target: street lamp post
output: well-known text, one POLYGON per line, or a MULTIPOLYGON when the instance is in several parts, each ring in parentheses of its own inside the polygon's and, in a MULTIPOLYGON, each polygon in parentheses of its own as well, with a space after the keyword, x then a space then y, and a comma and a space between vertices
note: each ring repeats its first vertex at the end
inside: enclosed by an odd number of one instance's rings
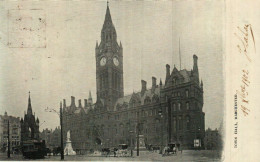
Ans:
POLYGON ((139 129, 140 125, 139 120, 139 111, 137 111, 137 156, 139 156, 139 129))
POLYGON ((159 116, 160 114, 162 126, 161 129, 161 147, 160 152, 162 155, 163 143, 163 121, 162 123, 163 117, 162 109, 161 106, 158 112, 159 116))
POLYGON ((64 154, 63 139, 63 131, 62 116, 62 104, 60 101, 60 112, 58 112, 54 109, 50 109, 47 107, 48 108, 44 110, 47 112, 54 112, 59 115, 60 120, 61 132, 61 142, 60 140, 61 144, 61 160, 64 160, 64 154))
POLYGON ((63 130, 62 117, 62 107, 60 103, 60 119, 61 133, 61 160, 64 160, 64 154, 63 141, 63 130))
MULTIPOLYGON (((163 145, 163 132, 164 128, 163 117, 162 107, 161 103, 161 99, 159 100, 160 104, 160 110, 159 108, 158 114, 159 114, 161 118, 161 123, 162 125, 161 130, 162 128, 161 133, 161 147, 160 152, 162 155, 163 145)), ((161 78, 160 80, 160 98, 161 98, 162 84, 161 78)))
POLYGON ((9 159, 10 157, 10 136, 9 123, 9 119, 8 122, 8 133, 7 131, 8 135, 8 150, 7 155, 9 159))

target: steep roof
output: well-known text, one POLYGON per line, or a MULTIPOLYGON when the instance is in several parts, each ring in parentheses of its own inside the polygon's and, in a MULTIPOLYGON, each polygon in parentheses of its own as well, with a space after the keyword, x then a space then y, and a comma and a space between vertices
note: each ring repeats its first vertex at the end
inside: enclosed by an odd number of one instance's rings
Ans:
POLYGON ((142 97, 141 92, 133 92, 132 94, 124 96, 124 97, 119 98, 116 102, 114 106, 114 109, 116 112, 118 104, 119 106, 123 106, 125 103, 129 109, 130 102, 133 100, 139 99, 137 100, 141 101, 141 105, 143 105, 146 98, 149 97, 152 101, 153 96, 155 96, 155 95, 159 97, 160 97, 160 87, 157 86, 154 90, 151 88, 145 91, 143 96, 142 97))

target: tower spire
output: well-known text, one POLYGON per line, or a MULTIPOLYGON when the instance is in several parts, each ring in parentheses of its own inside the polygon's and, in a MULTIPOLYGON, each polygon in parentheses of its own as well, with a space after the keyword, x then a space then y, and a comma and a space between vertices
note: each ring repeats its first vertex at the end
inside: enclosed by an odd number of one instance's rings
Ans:
POLYGON ((29 92, 28 105, 27 113, 28 115, 32 115, 32 108, 31 104, 30 91, 29 92))
POLYGON ((91 92, 90 90, 89 92, 88 103, 92 105, 93 103, 91 92))
POLYGON ((112 21, 112 20, 109 7, 109 3, 107 0, 107 6, 105 18, 104 24, 105 26, 108 22, 108 24, 113 22, 112 21))

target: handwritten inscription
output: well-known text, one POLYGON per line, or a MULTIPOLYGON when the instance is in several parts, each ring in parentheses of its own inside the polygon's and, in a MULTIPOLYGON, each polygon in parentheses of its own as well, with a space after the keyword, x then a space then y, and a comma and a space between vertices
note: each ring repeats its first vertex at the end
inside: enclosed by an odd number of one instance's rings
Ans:
POLYGON ((238 29, 236 33, 234 33, 237 38, 239 43, 238 43, 236 47, 237 47, 239 54, 243 54, 245 57, 245 67, 242 67, 242 73, 240 86, 238 90, 236 90, 236 92, 240 99, 240 109, 242 112, 244 116, 250 115, 249 114, 250 111, 249 106, 249 93, 248 88, 249 90, 250 84, 249 75, 250 73, 247 67, 252 61, 251 57, 252 55, 252 48, 254 51, 254 53, 256 53, 255 42, 254 34, 253 32, 252 25, 250 24, 245 24, 242 28, 238 26, 237 29, 238 29))
POLYGON ((241 43, 237 45, 237 50, 238 48, 239 53, 244 54, 249 62, 251 62, 251 59, 248 52, 249 44, 249 36, 251 36, 254 46, 254 50, 256 51, 255 46, 255 41, 253 32, 251 24, 247 24, 241 29, 238 25, 237 30, 238 28, 238 33, 234 33, 236 37, 237 37, 240 42, 241 43))
POLYGON ((246 116, 247 116, 250 111, 249 107, 248 109, 249 104, 249 100, 248 97, 249 93, 248 90, 250 83, 249 78, 248 80, 249 76, 249 71, 244 69, 242 71, 242 76, 240 88, 241 89, 237 90, 237 94, 239 95, 241 103, 240 105, 240 109, 241 109, 245 117, 246 116))

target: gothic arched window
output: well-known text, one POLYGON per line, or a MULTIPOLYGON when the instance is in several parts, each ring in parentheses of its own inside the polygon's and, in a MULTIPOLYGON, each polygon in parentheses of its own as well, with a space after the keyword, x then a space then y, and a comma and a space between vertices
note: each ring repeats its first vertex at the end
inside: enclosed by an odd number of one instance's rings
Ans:
POLYGON ((189 90, 184 91, 186 92, 186 97, 189 97, 189 90))
POLYGON ((178 110, 181 111, 181 103, 178 103, 178 110))
POLYGON ((186 109, 189 110, 190 108, 189 102, 186 102, 186 109))
POLYGON ((191 124, 190 117, 188 116, 186 116, 186 129, 189 130, 190 130, 190 122, 191 124))
POLYGON ((176 111, 176 105, 177 104, 173 103, 173 111, 176 111))

